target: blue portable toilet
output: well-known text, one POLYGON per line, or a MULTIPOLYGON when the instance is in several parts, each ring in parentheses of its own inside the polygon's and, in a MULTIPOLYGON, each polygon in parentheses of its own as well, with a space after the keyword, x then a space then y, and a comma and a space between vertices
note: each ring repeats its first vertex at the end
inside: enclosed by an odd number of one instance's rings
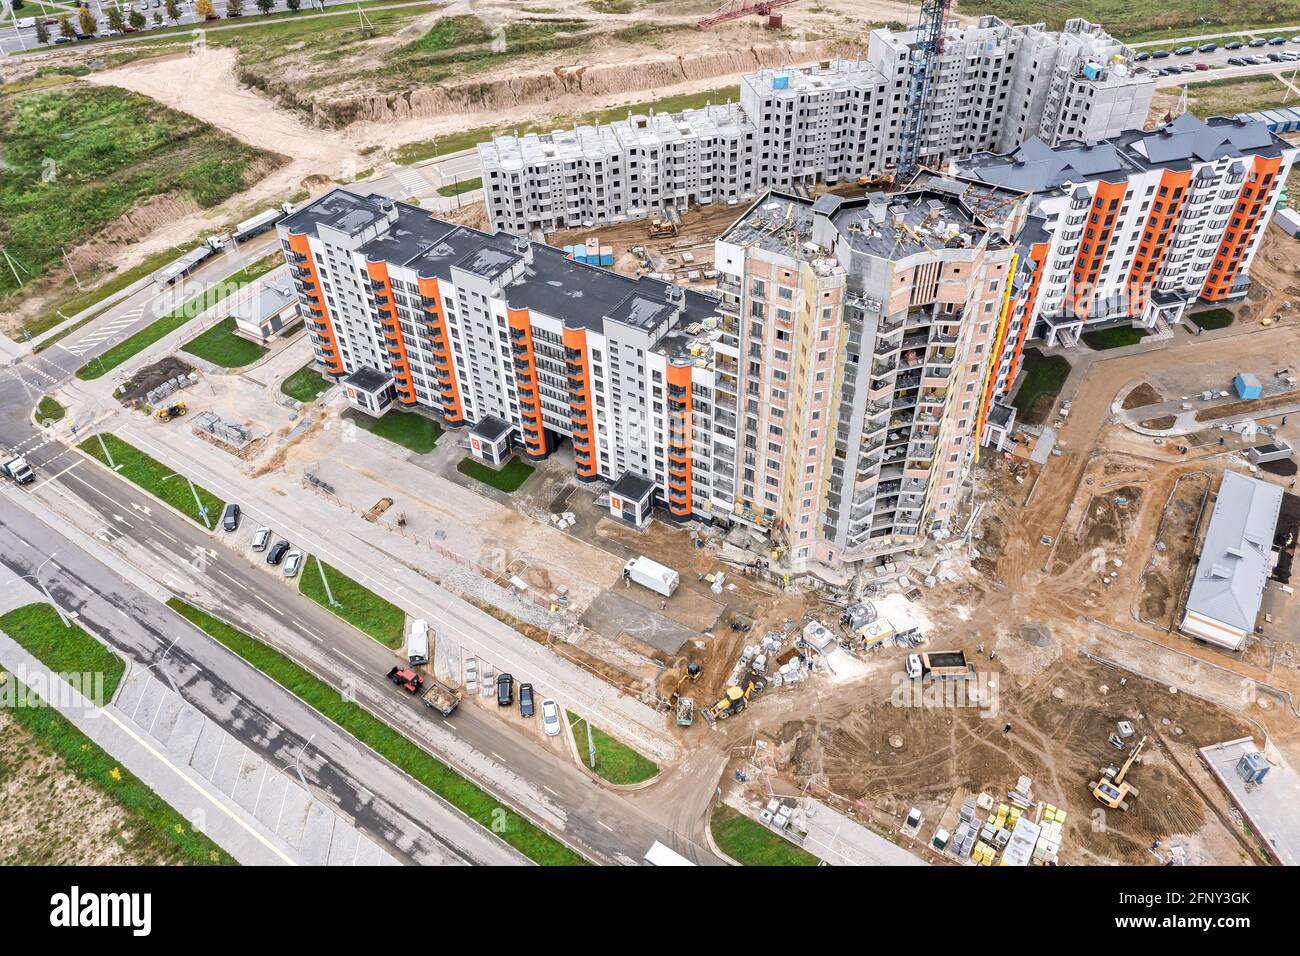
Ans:
POLYGON ((1086 80, 1093 81, 1098 80, 1102 74, 1103 68, 1098 64, 1088 63, 1083 66, 1083 73, 1086 80))
POLYGON ((773 77, 773 90, 783 90, 789 88, 789 80, 790 78, 788 74, 778 74, 773 77))
POLYGON ((1240 398, 1245 400, 1258 399, 1262 393, 1262 388, 1258 377, 1251 373, 1237 373, 1234 379, 1234 386, 1240 398))
POLYGON ((1269 767, 1265 759, 1260 752, 1244 754, 1237 763, 1236 770, 1243 781, 1249 784, 1257 784, 1262 783, 1268 771, 1269 767))

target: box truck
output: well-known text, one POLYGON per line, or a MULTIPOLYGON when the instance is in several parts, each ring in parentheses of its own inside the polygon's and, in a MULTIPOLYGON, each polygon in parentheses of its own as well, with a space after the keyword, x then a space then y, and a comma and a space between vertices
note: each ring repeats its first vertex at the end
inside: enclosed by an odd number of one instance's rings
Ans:
POLYGON ((16 456, 0 464, 0 472, 20 484, 26 484, 32 482, 35 476, 29 465, 22 456, 16 456))
POLYGON ((906 673, 909 678, 914 680, 928 677, 943 680, 955 680, 972 679, 976 676, 973 664, 967 662, 963 652, 959 651, 946 652, 909 654, 906 661, 906 673))
POLYGON ((623 575, 625 580, 634 582, 666 597, 671 597, 680 582, 678 572, 641 555, 628 561, 624 566, 623 575))

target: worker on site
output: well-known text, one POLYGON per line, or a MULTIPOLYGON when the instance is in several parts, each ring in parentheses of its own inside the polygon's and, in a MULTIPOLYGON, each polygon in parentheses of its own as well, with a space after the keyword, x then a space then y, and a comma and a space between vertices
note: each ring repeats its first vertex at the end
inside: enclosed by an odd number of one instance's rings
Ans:
POLYGON ((1009 722, 1004 725, 1003 731, 1004 735, 1009 735, 1012 729, 1012 724, 1009 722))

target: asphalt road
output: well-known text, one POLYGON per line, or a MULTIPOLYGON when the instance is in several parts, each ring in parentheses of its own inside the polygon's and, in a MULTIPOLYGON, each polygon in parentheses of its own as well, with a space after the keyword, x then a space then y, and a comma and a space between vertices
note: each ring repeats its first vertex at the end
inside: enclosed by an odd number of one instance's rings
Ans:
MULTIPOLYGON (((338 688, 353 690, 359 701, 596 862, 632 864, 657 839, 700 863, 720 863, 698 840, 702 820, 685 819, 650 799, 638 800, 600 788, 572 763, 501 720, 467 704, 446 720, 393 688, 383 676, 395 660, 388 650, 356 632, 238 550, 213 539, 205 530, 31 424, 30 412, 38 396, 68 379, 79 366, 112 343, 107 340, 83 355, 55 347, 0 370, 0 449, 23 453, 37 474, 36 483, 20 488, 6 483, 0 496, 28 495, 27 505, 64 514, 106 549, 106 564, 139 567, 169 591, 211 609, 287 652, 338 688)), ((38 553, 59 550, 59 566, 73 569, 70 580, 48 580, 57 600, 80 613, 125 655, 148 665, 158 654, 158 638, 184 633, 181 694, 257 750, 277 744, 271 726, 293 715, 296 729, 307 707, 283 700, 281 691, 243 662, 157 604, 145 602, 122 579, 69 544, 43 534, 14 507, 5 507, 0 529, 16 529, 0 541, 0 561, 20 575, 38 553), (260 716, 250 722, 219 709, 232 693, 253 705, 260 716), (28 558, 16 537, 36 546, 28 558)), ((321 759, 314 784, 367 832, 392 843, 411 860, 432 852, 409 827, 416 821, 437 819, 422 813, 411 791, 374 767, 372 755, 346 734, 321 759), (369 805, 350 787, 361 780, 374 796, 369 805)), ((485 852, 459 833, 438 828, 441 839, 474 860, 485 852)), ((279 748, 267 752, 277 762, 289 752, 279 748)), ((298 745, 314 731, 297 731, 298 745)))

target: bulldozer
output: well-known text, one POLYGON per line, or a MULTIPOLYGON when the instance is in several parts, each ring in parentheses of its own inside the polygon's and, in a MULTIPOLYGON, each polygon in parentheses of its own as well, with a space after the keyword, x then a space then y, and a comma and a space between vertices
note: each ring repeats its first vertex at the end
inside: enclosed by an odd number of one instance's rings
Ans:
POLYGON ((744 689, 738 686, 734 686, 727 689, 722 698, 709 708, 708 713, 714 720, 724 720, 743 711, 749 699, 756 690, 756 686, 753 681, 749 681, 744 689))
POLYGON ((868 176, 862 176, 857 179, 857 186, 870 189, 890 189, 895 183, 895 175, 892 173, 881 173, 868 176))
POLYGON ((168 422, 173 419, 186 415, 188 410, 185 402, 178 402, 174 404, 158 408, 155 412, 155 418, 162 422, 168 422))
POLYGON ((1128 810, 1127 797, 1139 795, 1138 788, 1127 782, 1126 776, 1144 748, 1148 738, 1144 736, 1138 743, 1120 769, 1116 771, 1114 767, 1108 767, 1102 772, 1100 781, 1088 783, 1094 797, 1105 806, 1111 809, 1128 810))
POLYGON ((649 238, 653 239, 668 238, 675 238, 678 234, 678 227, 673 221, 660 218, 655 218, 651 220, 649 227, 649 238))

